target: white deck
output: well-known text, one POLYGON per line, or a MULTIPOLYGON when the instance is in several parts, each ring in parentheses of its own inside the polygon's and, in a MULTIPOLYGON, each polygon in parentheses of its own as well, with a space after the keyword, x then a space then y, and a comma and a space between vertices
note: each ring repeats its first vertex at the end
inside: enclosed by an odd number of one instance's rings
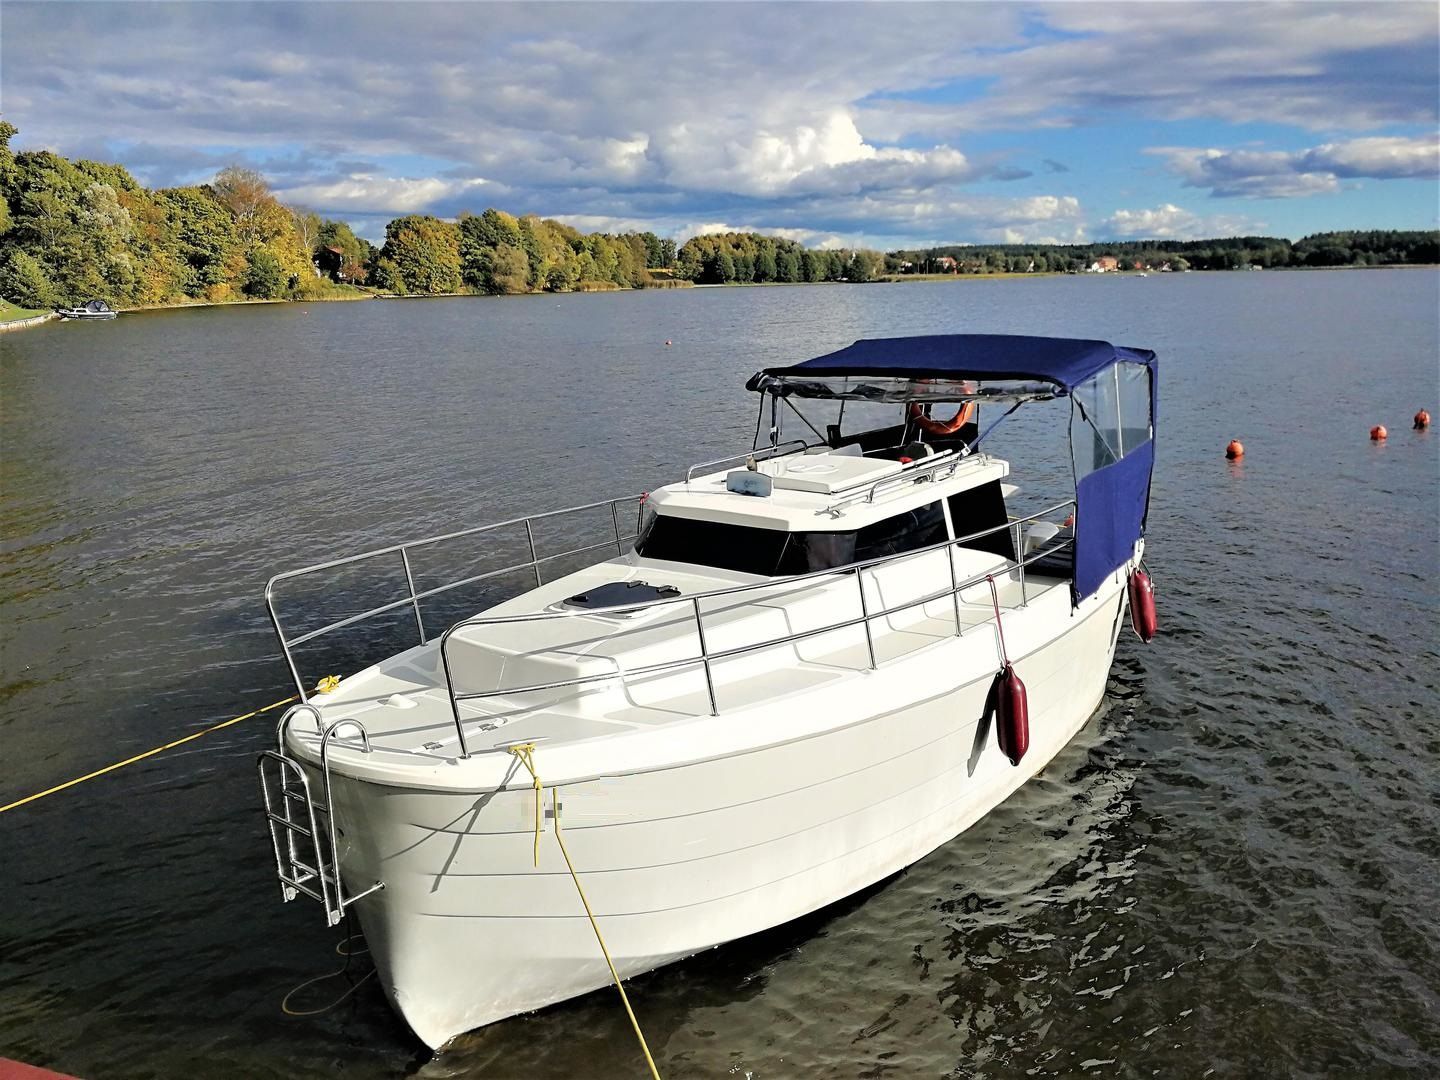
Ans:
MULTIPOLYGON (((462 631, 451 641, 452 671, 459 689, 475 690, 511 686, 605 674, 700 653, 689 604, 675 604, 639 618, 584 614, 525 626, 462 631)), ((708 695, 698 660, 681 671, 459 703, 471 751, 503 750, 518 742, 575 742, 709 715, 708 695)), ((450 700, 439 665, 438 641, 408 650, 345 679, 335 691, 312 698, 327 724, 343 718, 359 720, 366 726, 374 752, 368 763, 349 746, 332 758, 343 771, 364 765, 363 774, 453 764, 459 749, 450 700)), ((771 646, 713 665, 717 700, 723 713, 848 678, 858 680, 869 673, 870 659, 862 630, 856 626, 788 644, 771 646)), ((849 580, 771 592, 767 598, 706 607, 706 630, 709 648, 733 648, 783 636, 793 624, 782 607, 849 608, 836 618, 858 618, 857 588, 849 580)), ((876 663, 883 664, 956 637, 955 605, 945 598, 871 625, 876 663)), ((604 563, 557 581, 491 611, 496 615, 538 610, 603 581, 657 577, 657 573, 632 558, 604 563)), ((994 624, 989 588, 978 586, 962 594, 958 608, 962 636, 994 624)), ((1032 607, 1054 592, 1069 605, 1066 582, 1030 576, 1024 594, 1032 607)), ((959 552, 956 559, 970 574, 1004 570, 1004 560, 977 552, 959 552)), ((1019 608, 1021 584, 1008 574, 996 582, 1002 608, 1019 608)), ((994 652, 994 631, 986 631, 984 649, 994 652)), ((674 585, 679 575, 669 571, 663 580, 674 585)))

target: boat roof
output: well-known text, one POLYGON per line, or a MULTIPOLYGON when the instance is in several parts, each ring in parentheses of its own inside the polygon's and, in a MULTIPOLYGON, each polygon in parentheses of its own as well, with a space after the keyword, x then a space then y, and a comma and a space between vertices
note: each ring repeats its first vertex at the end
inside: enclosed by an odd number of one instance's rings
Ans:
POLYGON ((755 471, 771 479, 771 493, 763 498, 732 491, 726 482, 731 472, 746 470, 721 470, 657 489, 648 496, 658 514, 769 529, 800 531, 846 531, 869 525, 909 509, 990 481, 1002 480, 1009 475, 1009 462, 983 453, 966 457, 950 452, 906 463, 821 450, 766 459, 758 463, 755 471))
POLYGON ((1033 380, 1048 383, 1068 391, 1116 362, 1154 365, 1156 355, 1149 350, 1117 346, 1098 340, 988 334, 953 334, 861 339, 844 348, 794 365, 764 369, 748 385, 753 391, 780 387, 786 379, 857 377, 914 379, 1033 380))

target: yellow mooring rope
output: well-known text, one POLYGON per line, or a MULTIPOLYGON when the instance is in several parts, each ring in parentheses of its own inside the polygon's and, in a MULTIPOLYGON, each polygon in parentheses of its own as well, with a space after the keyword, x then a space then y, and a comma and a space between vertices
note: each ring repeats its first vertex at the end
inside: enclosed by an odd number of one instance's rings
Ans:
MULTIPOLYGON (((555 835, 569 872, 622 1001, 652 1076, 656 1080, 662 1080, 621 980, 616 970, 592 909, 564 842, 560 821, 560 805, 557 797, 555 801, 555 835)), ((539 838, 541 826, 543 787, 533 760, 534 742, 509 746, 509 752, 515 755, 531 774, 535 793, 535 863, 538 867, 539 838)))
MULTIPOLYGON (((294 695, 253 711, 233 718, 84 775, 0 807, 0 814, 17 808, 156 755, 202 737, 298 700, 298 695, 294 695)), ((317 692, 326 692, 338 684, 338 677, 331 676, 321 680, 317 692)))

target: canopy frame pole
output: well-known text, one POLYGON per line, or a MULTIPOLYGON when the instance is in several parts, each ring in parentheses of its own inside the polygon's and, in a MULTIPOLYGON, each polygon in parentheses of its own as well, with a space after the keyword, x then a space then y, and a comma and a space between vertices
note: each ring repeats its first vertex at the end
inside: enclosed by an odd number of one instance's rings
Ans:
POLYGON ((799 409, 787 399, 783 399, 788 408, 797 415, 808 428, 820 439, 822 444, 827 443, 826 437, 809 421, 799 409))
POLYGON ((975 451, 976 447, 1007 418, 1020 407, 1023 402, 1016 402, 986 429, 978 435, 972 443, 967 444, 962 456, 967 456, 975 451))

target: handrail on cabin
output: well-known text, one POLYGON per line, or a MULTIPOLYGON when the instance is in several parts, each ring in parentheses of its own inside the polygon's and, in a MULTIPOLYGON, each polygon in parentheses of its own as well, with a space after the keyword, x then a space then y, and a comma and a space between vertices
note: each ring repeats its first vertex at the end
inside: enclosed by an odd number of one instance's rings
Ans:
POLYGON ((794 439, 777 445, 760 447, 756 449, 742 452, 711 461, 696 463, 687 469, 684 482, 688 485, 697 471, 710 468, 730 462, 743 462, 753 458, 756 462, 803 451, 810 448, 810 444, 803 439, 794 439))

